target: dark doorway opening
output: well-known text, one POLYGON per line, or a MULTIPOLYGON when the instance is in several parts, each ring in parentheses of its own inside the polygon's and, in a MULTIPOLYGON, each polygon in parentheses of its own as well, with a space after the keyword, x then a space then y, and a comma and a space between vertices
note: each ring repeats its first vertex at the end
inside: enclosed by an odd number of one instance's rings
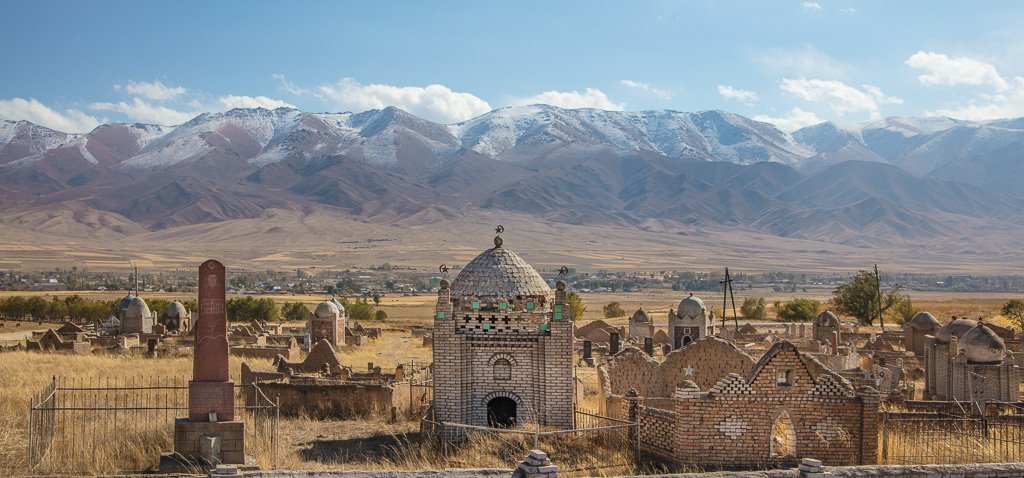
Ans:
POLYGON ((489 401, 487 405, 488 419, 488 426, 499 428, 508 428, 514 426, 516 421, 517 404, 513 399, 506 397, 496 397, 489 401))
POLYGON ((682 345, 684 346, 688 345, 692 342, 692 338, 688 335, 687 335, 683 337, 682 341, 682 345))

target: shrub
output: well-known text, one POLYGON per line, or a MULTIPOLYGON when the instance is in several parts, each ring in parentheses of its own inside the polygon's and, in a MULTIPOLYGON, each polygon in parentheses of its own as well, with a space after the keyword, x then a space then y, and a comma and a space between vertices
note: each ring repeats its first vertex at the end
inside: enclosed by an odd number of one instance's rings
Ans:
POLYGON ((625 312, 618 301, 613 301, 603 306, 603 313, 605 318, 610 318, 621 317, 625 315, 625 312))
POLYGON ((798 298, 795 298, 791 301, 783 303, 778 301, 774 303, 774 305, 778 318, 785 321, 802 322, 811 321, 817 316, 821 309, 821 302, 815 300, 798 298))
POLYGON ((743 300, 743 303, 741 307, 741 312, 745 318, 753 320, 765 320, 767 317, 767 308, 765 300, 763 297, 749 297, 743 300))

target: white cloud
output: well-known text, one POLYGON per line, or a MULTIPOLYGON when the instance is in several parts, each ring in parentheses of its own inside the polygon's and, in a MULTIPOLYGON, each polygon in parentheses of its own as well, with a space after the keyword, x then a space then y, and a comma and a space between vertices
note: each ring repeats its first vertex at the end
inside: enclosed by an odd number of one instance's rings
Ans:
POLYGON ((756 92, 752 91, 734 88, 728 85, 718 85, 717 90, 720 96, 727 100, 734 100, 749 104, 758 101, 758 96, 756 92))
POLYGON ((218 98, 218 102, 222 105, 224 109, 243 108, 259 108, 274 109, 283 107, 290 108, 295 108, 295 106, 289 103, 264 96, 246 96, 226 95, 218 98))
POLYGON ((625 79, 627 80, 621 80, 621 84, 630 88, 637 89, 650 93, 662 99, 670 99, 673 95, 666 90, 653 87, 651 84, 625 79))
POLYGON ((919 51, 904 62, 912 68, 925 70, 928 72, 918 76, 919 81, 926 85, 956 85, 960 84, 977 85, 989 84, 999 90, 1006 90, 1010 85, 998 72, 993 65, 985 62, 965 57, 953 58, 941 53, 919 51))
POLYGON ((61 112, 51 108, 33 98, 27 99, 17 98, 9 99, 0 99, 0 119, 16 120, 24 120, 62 132, 76 133, 87 132, 99 125, 103 121, 76 109, 67 109, 61 112))
POLYGON ((838 10, 840 13, 847 14, 853 14, 857 13, 857 9, 853 7, 843 7, 845 8, 841 8, 838 10))
POLYGON ((995 66, 986 62, 966 57, 952 58, 942 53, 918 51, 904 62, 910 67, 925 70, 925 74, 919 75, 918 79, 922 84, 931 86, 940 85, 949 86, 966 85, 991 87, 993 91, 980 93, 962 105, 925 112, 930 116, 943 116, 976 121, 1024 116, 1024 77, 1016 76, 1007 78, 1000 74, 995 66))
POLYGON ((818 11, 822 10, 822 6, 819 3, 811 1, 806 1, 801 4, 802 9, 813 11, 818 11))
POLYGON ((185 94, 187 90, 183 86, 172 87, 166 86, 158 80, 153 82, 138 82, 130 81, 125 85, 114 84, 114 89, 118 91, 122 90, 134 96, 139 96, 147 99, 161 102, 173 99, 185 94))
POLYGON ((780 129, 784 131, 791 132, 799 129, 803 127, 821 123, 825 121, 812 112, 805 111, 799 108, 793 108, 790 112, 788 116, 777 117, 773 117, 765 115, 758 115, 753 117, 754 120, 773 124, 780 129))
POLYGON ((121 101, 116 103, 108 102, 99 102, 90 104, 90 109, 105 111, 115 111, 123 114, 134 121, 163 125, 177 125, 186 122, 199 114, 198 111, 189 112, 176 110, 165 106, 151 104, 136 96, 131 103, 121 101))
POLYGON ((835 80, 807 79, 803 78, 797 79, 784 78, 780 86, 782 90, 804 100, 819 103, 825 103, 834 111, 840 115, 848 113, 867 112, 873 117, 878 117, 881 104, 901 104, 902 100, 895 97, 887 96, 877 87, 870 85, 862 85, 863 90, 835 80))
POLYGON ((586 88, 582 93, 578 91, 547 91, 530 97, 520 98, 513 98, 510 104, 515 105, 545 104, 562 108, 570 109, 591 108, 620 111, 624 109, 624 104, 612 102, 604 92, 595 88, 586 88))
POLYGON ((359 111, 395 106, 418 116, 435 121, 444 122, 457 122, 475 117, 492 110, 491 106, 485 101, 469 93, 457 92, 443 85, 433 84, 423 87, 406 86, 402 87, 383 84, 362 84, 351 78, 345 78, 336 83, 317 87, 313 95, 336 106, 346 110, 359 111))

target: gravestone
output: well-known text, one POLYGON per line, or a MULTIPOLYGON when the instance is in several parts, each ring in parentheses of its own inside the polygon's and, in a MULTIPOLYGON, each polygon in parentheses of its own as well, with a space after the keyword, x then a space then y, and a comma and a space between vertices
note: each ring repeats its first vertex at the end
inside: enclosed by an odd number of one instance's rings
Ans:
POLYGON ((591 366, 595 365, 595 362, 592 356, 592 341, 588 340, 583 340, 583 361, 586 365, 591 366))
POLYGON ((653 339, 650 337, 644 337, 644 350, 647 355, 653 357, 654 353, 653 339))
POLYGON ((220 464, 245 464, 245 438, 244 422, 234 420, 234 382, 230 380, 228 370, 228 356, 229 352, 225 302, 225 266, 216 260, 208 260, 199 267, 199 317, 193 329, 194 337, 194 351, 193 378, 189 382, 188 416, 175 420, 174 452, 161 455, 160 469, 163 473, 186 471, 191 471, 198 467, 213 467, 220 464))
POLYGON ((157 350, 156 350, 159 340, 156 338, 147 338, 147 348, 146 357, 151 358, 157 358, 157 350))
POLYGON ((619 349, 619 334, 616 332, 611 332, 609 342, 609 351, 610 355, 614 355, 618 353, 619 349))

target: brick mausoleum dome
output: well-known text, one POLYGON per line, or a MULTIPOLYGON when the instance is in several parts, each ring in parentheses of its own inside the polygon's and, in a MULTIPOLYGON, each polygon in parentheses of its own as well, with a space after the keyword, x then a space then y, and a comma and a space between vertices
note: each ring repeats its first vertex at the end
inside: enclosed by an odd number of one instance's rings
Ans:
POLYGON ((133 297, 130 301, 125 311, 125 317, 132 318, 146 318, 152 315, 148 306, 142 298, 138 297, 133 297))
POLYGON ((184 318, 188 316, 188 313, 185 307, 180 301, 175 301, 167 306, 163 314, 167 318, 184 318))
POLYGON ((933 315, 927 312, 918 312, 907 324, 907 325, 917 330, 929 330, 939 327, 939 322, 933 315))
POLYGON ((818 315, 815 319, 814 322, 815 325, 825 327, 839 327, 839 320, 837 316, 832 312, 830 310, 826 310, 818 315))
POLYGON ((643 323, 652 322, 649 315, 645 308, 641 307, 631 316, 630 322, 635 323, 643 323))
POLYGON ((706 315, 706 307, 702 300, 691 293, 679 302, 677 315, 681 318, 696 318, 706 315))
POLYGON ((950 342, 952 335, 961 338, 968 331, 978 325, 976 321, 969 319, 961 318, 957 319, 954 315, 954 319, 940 328, 936 333, 935 338, 936 342, 947 344, 950 342))
POLYGON ((317 306, 313 314, 318 318, 325 319, 338 318, 342 313, 342 309, 333 301, 322 301, 317 306))
POLYGON ((553 301, 553 292, 547 283, 535 269, 514 252, 503 247, 502 237, 495 237, 495 247, 484 251, 465 266, 451 283, 451 292, 453 300, 472 297, 481 298, 503 298, 507 300, 527 299, 531 298, 538 299, 542 298, 545 306, 553 301))
POLYGON ((957 347, 957 353, 963 353, 969 363, 982 364, 993 364, 1002 362, 1006 352, 1005 342, 999 337, 988 327, 983 323, 978 323, 978 325, 965 332, 959 339, 957 347))

